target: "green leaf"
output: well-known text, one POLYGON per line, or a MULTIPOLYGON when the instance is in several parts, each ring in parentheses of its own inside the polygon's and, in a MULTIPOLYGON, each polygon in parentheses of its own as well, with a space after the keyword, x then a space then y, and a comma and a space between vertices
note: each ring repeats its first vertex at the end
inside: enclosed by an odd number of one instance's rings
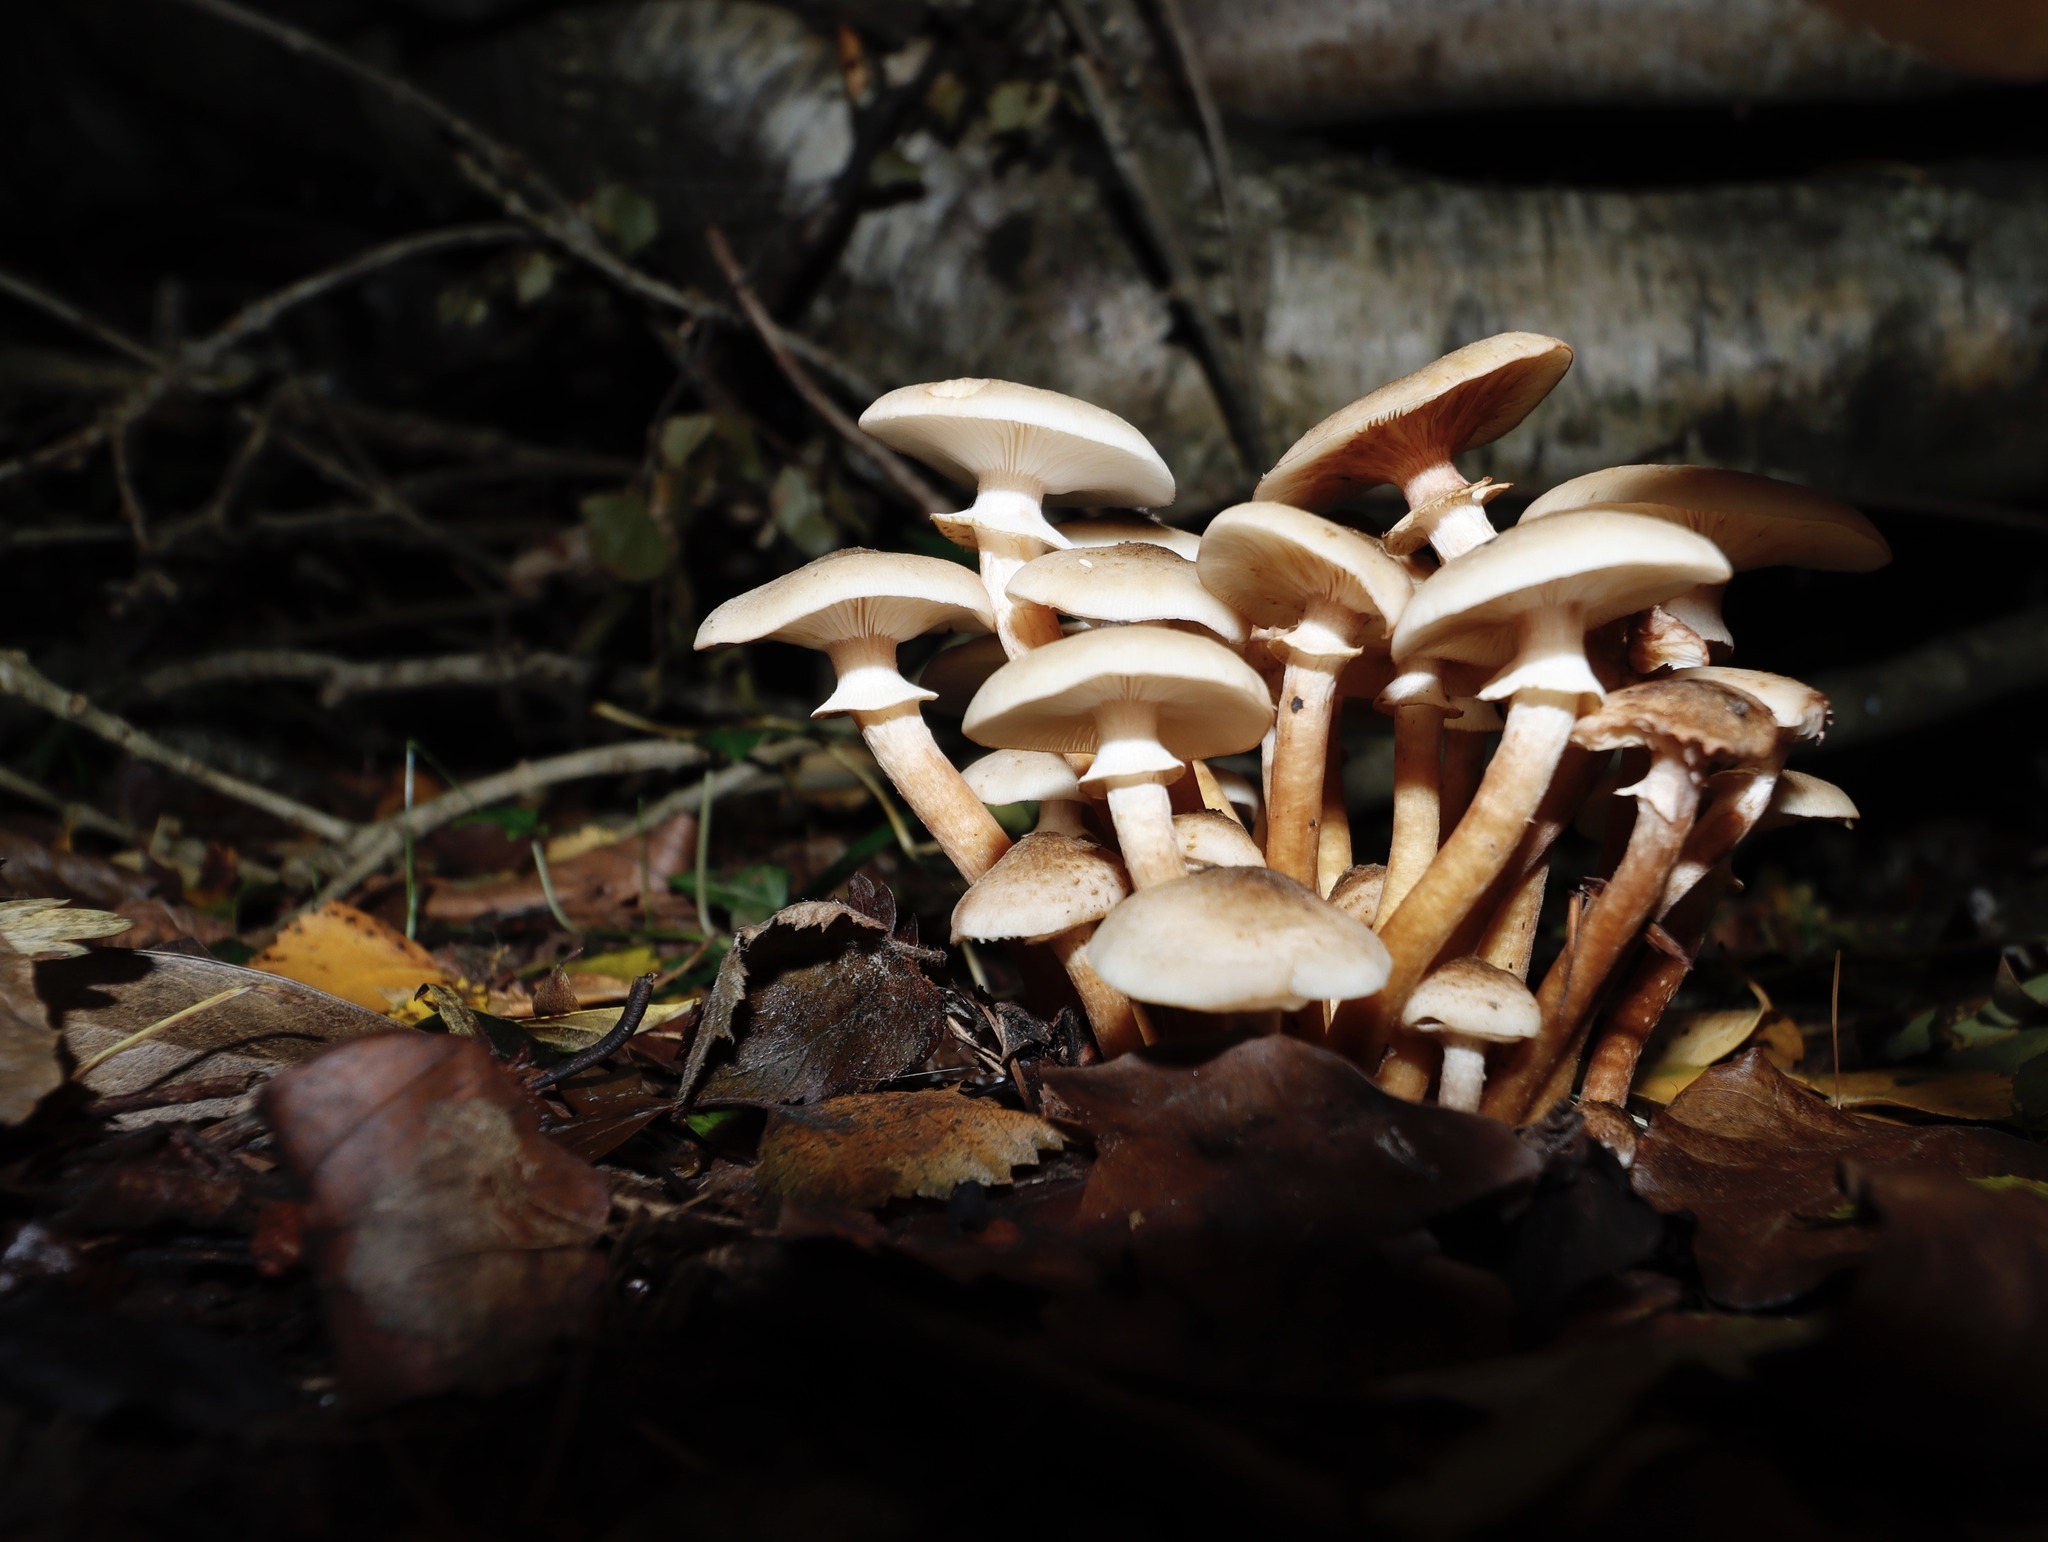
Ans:
POLYGON ((509 838, 520 841, 530 840, 541 825, 538 810, 516 806, 504 806, 478 810, 460 816, 452 822, 457 827, 479 825, 491 825, 497 827, 509 838))
POLYGON ((658 450, 663 463, 672 470, 679 470, 686 466, 692 457, 712 436, 716 428, 716 420, 712 414, 671 415, 663 424, 658 437, 658 450))
POLYGON ((921 191, 924 185, 924 169, 897 150, 887 149, 878 154, 870 164, 868 172, 869 185, 878 192, 893 193, 921 191))
POLYGON ((596 493, 585 497, 579 505, 590 536, 591 553, 597 562, 618 577, 629 582, 647 582, 662 575, 670 561, 668 542, 643 497, 634 491, 596 493))
POLYGON ((742 1110, 728 1109, 692 1113, 685 1116, 685 1122, 692 1132, 701 1138, 710 1139, 744 1115, 742 1110))
POLYGON ((731 458, 731 469, 736 480, 757 484, 766 480, 766 470, 757 441, 750 425, 744 418, 731 414, 717 414, 715 420, 715 433, 731 458))
POLYGON ((806 899, 822 899, 830 894, 873 856, 890 846, 895 840, 894 827, 885 820, 849 845, 845 852, 805 886, 800 897, 806 899))
POLYGON ((532 251, 519 258, 514 268, 514 293, 521 306, 530 306, 545 297, 552 289, 557 273, 555 261, 546 252, 532 251))
POLYGON ((1051 81, 1007 81, 998 85, 988 97, 986 113, 990 129, 997 134, 1027 132, 1042 126, 1058 102, 1058 87, 1051 81))
POLYGON ((622 254, 631 257, 647 246, 659 235, 659 214, 656 205, 645 196, 622 184, 611 183, 599 188, 588 203, 588 212, 592 221, 622 254))
MULTIPOLYGON (((742 869, 724 878, 708 881, 705 888, 706 903, 726 910, 735 930, 765 921, 788 903, 790 884, 787 870, 775 864, 757 864, 742 869)), ((671 882, 671 886, 688 893, 694 886, 694 875, 679 874, 671 882)))
POLYGON ((705 731, 700 736, 701 743, 735 763, 740 762, 766 739, 767 731, 723 727, 705 731))
POLYGON ((2040 1054, 2022 1063, 2015 1074, 2012 1092, 2014 1112, 2022 1126, 2035 1133, 2048 1132, 2048 1054, 2040 1054))
POLYGON ((839 533, 826 513, 824 501, 809 473, 799 466, 788 465, 779 472, 770 488, 769 503, 777 527, 808 557, 819 557, 837 548, 840 543, 839 533))
POLYGON ((973 551, 962 547, 929 528, 911 526, 903 532, 903 542, 918 554, 951 560, 969 568, 978 570, 978 555, 973 551))
POLYGON ((2023 1191, 2048 1201, 2048 1182, 2011 1174, 1971 1178, 1969 1181, 1980 1188, 1992 1192, 2023 1191))

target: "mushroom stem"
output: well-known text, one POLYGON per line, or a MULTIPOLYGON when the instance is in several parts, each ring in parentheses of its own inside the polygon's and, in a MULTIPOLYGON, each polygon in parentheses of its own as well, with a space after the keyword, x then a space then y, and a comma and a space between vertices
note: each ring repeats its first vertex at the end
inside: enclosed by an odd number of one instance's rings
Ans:
POLYGON ((980 533, 979 570, 990 599, 998 637, 1008 658, 1014 659, 1035 648, 1057 640, 1063 635, 1057 614, 1048 607, 1009 596, 1007 586, 1024 565, 1049 549, 1042 541, 984 530, 980 533))
POLYGON ((1728 772, 1716 781, 1716 788, 1699 817, 1667 882, 1655 917, 1661 920, 1747 837, 1768 810, 1779 779, 1778 767, 1773 766, 1728 772))
POLYGON ((1379 993, 1369 998, 1351 1043, 1342 1046, 1370 1070, 1377 1067, 1408 998, 1454 931, 1510 861, 1569 742, 1580 693, 1531 688, 1514 696, 1499 745, 1470 809, 1380 934, 1392 957, 1391 975, 1379 993))
POLYGON ((917 817, 925 824, 949 859, 969 882, 977 881, 1009 848, 1011 841, 935 743, 915 701, 879 710, 852 714, 873 757, 917 817))
POLYGON ((1526 981, 1529 973, 1549 871, 1549 862, 1546 856, 1524 872, 1507 900, 1495 915, 1482 940, 1477 954, 1485 961, 1526 981))
MULTIPOLYGON (((1548 971, 1537 996, 1545 1014, 1539 1035, 1511 1055, 1495 1081, 1509 1122, 1522 1123, 1541 1110, 1535 1101, 1557 1071, 1564 1073, 1566 1089, 1583 1047, 1592 1006, 1619 960, 1656 908, 1698 811, 1698 780, 1679 753, 1659 754, 1636 790, 1638 813, 1627 850, 1606 885, 1585 909, 1575 941, 1548 971)), ((1622 1096, 1604 1099, 1618 1103, 1626 1097, 1625 1076, 1622 1096)), ((1629 1056, 1628 1071, 1632 1075, 1635 1057, 1629 1056)))
POLYGON ((1421 1103, 1437 1071, 1437 1063, 1442 1046, 1435 1038, 1405 1031, 1396 1037, 1392 1050, 1380 1068, 1377 1080, 1381 1090, 1410 1103, 1421 1103))
POLYGON ((1337 881, 1353 864, 1353 845, 1343 788, 1344 752, 1340 736, 1334 730, 1330 736, 1320 815, 1317 866, 1317 892, 1326 899, 1337 881))
POLYGON ((1033 833, 1053 833, 1089 839, 1092 834, 1087 824, 1082 804, 1070 798, 1049 798, 1040 802, 1033 833))
POLYGON ((1110 788, 1107 803, 1120 850, 1135 889, 1141 889, 1186 877, 1186 867, 1173 825, 1170 799, 1166 785, 1151 781, 1138 781, 1110 788))
POLYGON ((1734 641, 1721 611, 1727 584, 1696 585, 1663 604, 1662 611, 1698 635, 1715 657, 1724 657, 1733 651, 1734 641))
POLYGON ((1316 658, 1289 662, 1283 680, 1278 707, 1272 777, 1267 816, 1267 866, 1313 889, 1318 881, 1318 834, 1331 725, 1336 697, 1336 674, 1316 658))
POLYGON ((1485 1045, 1456 1035, 1445 1035, 1443 1045, 1442 1065, 1439 1083, 1438 1103, 1443 1107, 1466 1112, 1478 1112, 1486 1074, 1485 1045))
POLYGON ((1102 1056, 1107 1060, 1140 1048, 1144 1043, 1132 1001, 1102 980, 1088 960, 1086 944, 1096 927, 1090 923, 1068 929, 1047 940, 1047 945, 1062 964, 1080 1000, 1102 1056))
POLYGON ((1440 757, 1445 736, 1443 710, 1431 704, 1398 706, 1393 712, 1395 735, 1394 794, 1391 843, 1387 863, 1387 875, 1375 924, 1382 930, 1436 856, 1439 847, 1442 785, 1440 757))
MULTIPOLYGON (((1662 943, 1647 947, 1608 1011, 1585 1078, 1585 1097, 1620 1104, 1626 1097, 1643 1050, 1689 972, 1716 909, 1732 878, 1730 869, 1724 864, 1712 870, 1670 914, 1662 943)), ((1539 1099, 1539 1107, 1553 1103, 1570 1091, 1559 1067, 1539 1099)))

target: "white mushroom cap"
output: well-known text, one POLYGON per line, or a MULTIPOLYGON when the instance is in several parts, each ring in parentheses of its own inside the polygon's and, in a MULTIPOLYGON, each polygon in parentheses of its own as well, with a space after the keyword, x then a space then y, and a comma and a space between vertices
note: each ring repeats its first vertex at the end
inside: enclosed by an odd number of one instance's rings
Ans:
MULTIPOLYGON (((1331 610, 1362 619, 1368 635, 1379 635, 1397 622, 1415 585, 1404 567, 1370 537, 1284 503, 1256 502, 1236 505, 1219 513, 1204 532, 1198 566, 1203 585, 1261 628, 1298 629, 1305 621, 1324 626, 1331 610)), ((1289 637, 1274 650, 1299 651, 1302 640, 1289 637)), ((1351 657, 1356 646, 1341 650, 1341 657, 1351 657)))
POLYGON ((1038 604, 1060 613, 1097 623, 1175 622, 1197 624, 1232 645, 1242 645, 1249 634, 1245 622, 1229 606, 1204 587, 1194 562, 1161 545, 1141 541, 1054 551, 1028 562, 1011 580, 1006 590, 1012 598, 1038 604))
POLYGON ((1086 798, 1075 772, 1063 756, 1042 751, 999 749, 984 755, 963 769, 962 776, 969 787, 985 804, 998 805, 1055 800, 1080 801, 1086 798))
POLYGON ((1397 660, 1430 657, 1507 667, 1477 693, 1492 701, 1528 688, 1599 696, 1602 689, 1584 659, 1583 632, 1655 604, 1696 585, 1724 582, 1731 569, 1711 542, 1679 525, 1609 510, 1585 510, 1513 527, 1492 541, 1446 564, 1417 587, 1393 635, 1391 650, 1397 660))
POLYGON ((1518 425, 1571 366, 1572 350, 1557 338, 1511 331, 1466 345, 1338 410, 1302 435, 1258 484, 1254 498, 1315 510, 1329 508, 1354 491, 1390 482, 1402 487, 1412 507, 1449 489, 1435 485, 1411 491, 1417 477, 1468 449, 1492 442, 1518 425))
POLYGON ((1258 817, 1261 799, 1259 791, 1250 778, 1226 769, 1212 768, 1212 774, 1221 792, 1246 826, 1254 825, 1258 817))
POLYGON ((852 548, 835 552, 718 606, 701 623, 694 645, 700 650, 766 639, 826 650, 839 672, 838 688, 813 715, 853 711, 880 711, 906 702, 931 700, 934 692, 913 685, 898 672, 893 659, 897 643, 942 628, 986 630, 994 624, 986 594, 973 572, 944 559, 852 548))
POLYGON ((1265 866, 1264 854, 1233 815, 1203 810, 1175 815, 1173 819, 1174 830, 1184 859, 1191 868, 1237 866, 1265 866))
POLYGON ((1023 837, 961 897, 951 916, 952 941, 1038 940, 1101 920, 1130 893, 1130 882, 1115 854, 1092 842, 1060 834, 1040 832, 1023 837))
POLYGON ((1148 518, 1092 517, 1071 520, 1057 526, 1059 533, 1074 547, 1105 546, 1136 542, 1162 546, 1191 561, 1196 559, 1199 549, 1198 534, 1148 518))
POLYGON ((1314 1000, 1344 1000, 1372 994, 1384 983, 1392 964, 1386 950, 1369 928, 1325 902, 1306 887, 1263 867, 1216 867, 1135 893, 1108 915, 1090 940, 1090 959, 1103 979, 1133 999, 1206 1012, 1296 1010, 1314 1000))
POLYGON ((1762 702, 1770 711, 1779 727, 1799 741, 1817 741, 1823 737, 1830 717, 1829 701, 1823 693, 1793 678, 1767 672, 1720 666, 1700 666, 1671 672, 1671 679, 1702 681, 1742 692, 1762 702))
POLYGON ((1171 780, 1188 760, 1243 752, 1259 743, 1272 721, 1271 697, 1257 673, 1222 644, 1192 633, 1142 625, 1091 630, 1037 648, 1004 666, 980 689, 962 723, 968 737, 990 746, 1097 754, 1083 785, 1113 785, 1122 779, 1171 780))
POLYGON ((1513 974, 1473 956, 1450 960, 1433 970, 1412 993, 1402 1011, 1402 1024, 1416 1031, 1433 1032, 1496 1044, 1521 1042, 1535 1037, 1541 1028, 1542 1010, 1526 983, 1513 974))
POLYGON ((1860 818, 1860 812, 1848 794, 1836 784, 1806 773, 1788 769, 1779 772, 1770 805, 1759 827, 1773 828, 1798 820, 1832 820, 1850 822, 1860 818))
MULTIPOLYGON (((1158 508, 1173 501, 1173 476, 1146 437, 1117 414, 1060 393, 1001 380, 968 378, 901 387, 882 396, 861 415, 860 428, 897 450, 910 455, 964 485, 1029 493, 1031 500, 1158 508)), ((1028 505, 1007 501, 995 505, 1009 535, 1032 537, 1059 549, 1067 540, 1028 505)), ((963 545, 975 546, 974 523, 991 515, 987 510, 934 515, 943 534, 963 545)))

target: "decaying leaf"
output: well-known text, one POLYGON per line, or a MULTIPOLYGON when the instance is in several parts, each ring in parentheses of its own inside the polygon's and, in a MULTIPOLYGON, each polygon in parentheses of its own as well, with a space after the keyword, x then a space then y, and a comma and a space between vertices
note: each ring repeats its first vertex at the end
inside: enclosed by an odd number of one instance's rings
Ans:
POLYGON ((2013 1114, 2013 1076, 1992 1070, 1953 1069, 1941 1066, 1875 1068, 1843 1072, 1838 1080, 1827 1070, 1793 1077, 1832 1101, 1838 1089, 1843 1108, 1895 1108, 1951 1119, 1990 1122, 2009 1120, 2013 1114))
POLYGON ((81 940, 117 935, 132 928, 132 920, 101 910, 71 908, 66 899, 27 898, 0 902, 0 937, 16 952, 29 957, 59 958, 80 956, 89 950, 79 945, 81 940))
POLYGON ((1012 1183, 1014 1168, 1037 1163, 1042 1152, 1062 1150, 1066 1139, 1055 1127, 1033 1115, 946 1090, 852 1095, 772 1112, 763 1135, 755 1175, 759 1191, 774 1204, 835 1205, 871 1210, 894 1198, 945 1198, 964 1181, 992 1186, 1012 1183))
POLYGON ((1893 1126, 1836 1109, 1771 1066, 1760 1051, 1752 1050, 1731 1064, 1710 1069, 1658 1115, 1639 1141, 1632 1176, 1636 1191, 1662 1213, 1689 1213, 1697 1223, 1692 1248, 1707 1292, 1716 1302, 1742 1310, 1779 1306, 1806 1293, 1868 1252, 1873 1232, 1863 1221, 1838 1219, 1847 1198, 1837 1176, 1844 1162, 1872 1171, 1928 1169, 1961 1177, 2001 1175, 2048 1178, 2048 1150, 2005 1134, 1970 1126, 1893 1126))
POLYGON ((0 935, 0 1125, 15 1125, 30 1116, 39 1101, 63 1081, 63 1070, 57 1054, 58 1038, 51 1028, 46 1010, 36 991, 32 960, 11 946, 6 935, 0 935))
POLYGON ((278 934, 272 945, 250 960, 250 968, 301 982, 373 1011, 384 1012, 410 1000, 423 983, 452 984, 445 970, 425 949, 367 913, 337 901, 327 903, 295 920, 278 934))
POLYGON ((308 1191, 306 1233, 344 1383, 355 1398, 372 1405, 454 1388, 501 1386, 532 1373, 550 1341, 576 1332, 603 1268, 592 1248, 609 1210, 603 1175, 538 1134, 538 1116, 521 1088, 476 1041, 402 1032, 382 1034, 334 1049, 270 1082, 261 1102, 288 1166, 308 1191))
POLYGON ((1750 989, 1758 1000, 1753 1008, 1669 1013, 1654 1032, 1642 1058, 1645 1067, 1630 1090, 1633 1096, 1655 1103, 1667 1104, 1707 1067, 1729 1056, 1759 1035, 1766 1026, 1781 1022, 1766 992, 1752 983, 1750 989))
POLYGON ((739 932, 713 986, 682 1082, 683 1096, 701 1103, 770 1106, 867 1091, 925 1062, 945 1033, 943 993, 923 972, 943 955, 895 937, 885 923, 834 900, 792 904, 766 922, 739 932))
MULTIPOLYGON (((646 832, 619 837, 609 832, 602 844, 589 844, 589 836, 572 836, 547 848, 548 878, 562 911, 578 921, 613 920, 627 907, 636 911, 644 898, 659 910, 687 911, 687 902, 669 894, 669 879, 688 869, 694 858, 696 823, 694 815, 679 814, 646 832)), ((530 858, 517 871, 466 882, 437 882, 431 886, 421 909, 425 918, 449 926, 475 926, 488 920, 546 913, 548 895, 530 858)))
MULTIPOLYGON (((269 1070, 307 1058, 330 1043, 388 1029, 390 1023, 376 1013, 289 979, 203 957, 143 950, 107 949, 35 966, 36 989, 75 1064, 85 1065, 112 1047, 226 991, 247 987, 243 993, 152 1033, 78 1077, 86 1087, 103 1097, 127 1095, 179 1081, 219 1078, 269 1070)), ((216 1117, 232 1110, 232 1100, 215 1099, 166 1111, 122 1115, 123 1120, 216 1117)))

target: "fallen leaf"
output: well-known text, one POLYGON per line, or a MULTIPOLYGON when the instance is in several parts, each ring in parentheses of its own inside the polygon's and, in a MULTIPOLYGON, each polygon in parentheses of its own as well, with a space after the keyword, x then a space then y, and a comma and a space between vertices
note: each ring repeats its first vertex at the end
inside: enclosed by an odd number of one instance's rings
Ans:
POLYGON ((251 969, 295 980, 373 1011, 384 1012, 411 1000, 422 984, 452 984, 448 974, 429 952, 391 927, 356 908, 334 900, 299 917, 281 931, 271 945, 248 962, 251 969))
POLYGON ((60 896, 111 908, 134 902, 179 899, 181 884, 175 872, 153 864, 142 873, 96 856, 63 848, 56 843, 61 835, 56 825, 37 822, 27 825, 12 821, 0 825, 0 859, 4 859, 8 884, 13 890, 60 896))
MULTIPOLYGON (((576 853, 559 860, 549 857, 548 878, 562 911, 580 924, 613 920, 626 910, 637 914, 644 894, 653 908, 649 921, 667 913, 688 914, 688 901, 669 895, 669 879, 687 870, 694 860, 696 821, 693 815, 678 814, 642 835, 633 832, 592 847, 583 835, 563 849, 576 853)), ((489 920, 547 913, 548 900, 538 872, 530 861, 517 871, 466 882, 438 882, 431 885, 422 904, 423 917, 449 926, 474 926, 489 920)))
POLYGON ((993 1186, 1011 1184, 1015 1167, 1037 1163, 1042 1152, 1063 1150, 1066 1138, 1043 1118, 950 1091, 855 1094, 771 1113, 761 1143, 755 1178, 760 1192, 774 1204, 835 1205, 871 1210, 894 1198, 946 1198, 963 1182, 993 1186))
POLYGON ((1972 1127, 1890 1125, 1836 1109, 1771 1066, 1760 1051, 1751 1050, 1731 1064, 1710 1069, 1656 1117, 1638 1142, 1632 1177, 1636 1191, 1661 1213, 1688 1213, 1695 1219, 1693 1253, 1708 1295, 1719 1304, 1742 1310, 1776 1307, 1800 1297, 1864 1256, 1872 1242, 1871 1228, 1854 1219, 1836 1220, 1848 1198, 1837 1179, 1842 1164, 1853 1161, 1866 1170, 1932 1169, 1964 1177, 2002 1175, 2048 1178, 2048 1151, 2004 1133, 1972 1127))
POLYGON ((79 945, 79 940, 115 936, 132 928, 131 919, 94 909, 73 909, 66 899, 22 899, 0 902, 0 936, 15 952, 32 957, 56 958, 80 956, 89 950, 79 945))
MULTIPOLYGON (((1843 1108, 1888 1107, 1959 1120, 1989 1122, 2009 1120, 2013 1114, 2014 1077, 1993 1070, 1955 1070, 1936 1066, 1879 1068, 1843 1072, 1839 1079, 1840 1104, 1843 1108)), ((1833 1073, 1787 1073, 1833 1102, 1838 1085, 1833 1073)))
POLYGON ((15 1125, 28 1117, 42 1099, 63 1082, 64 1074, 58 1055, 59 1037, 52 1031, 47 1012, 36 991, 34 968, 31 959, 11 946, 8 938, 0 934, 0 1125, 15 1125))
POLYGON ((1750 985, 1758 1000, 1755 1007, 1731 1010, 1698 1011, 1667 1014, 1652 1036, 1643 1056, 1644 1069, 1630 1090, 1632 1096, 1665 1105, 1699 1076, 1700 1072, 1741 1048, 1755 1036, 1774 1007, 1760 987, 1750 985))
POLYGON ((455 1388, 482 1389, 509 1384, 535 1372, 550 1342, 576 1332, 604 1268, 593 1248, 608 1214, 608 1188, 602 1174, 539 1135, 537 1113, 522 1089, 476 1041, 400 1031, 337 1047, 271 1081, 261 1100, 287 1165, 308 1191, 305 1242, 323 1295, 339 1373, 351 1395, 368 1407, 455 1388))
POLYGON ((925 1063, 945 1035, 944 995, 923 971, 944 955, 898 939, 884 923, 835 900, 792 904, 761 925, 740 931, 719 970, 682 1081, 682 1099, 708 1104, 768 1105, 812 1102, 873 1088, 925 1063), (711 1056, 730 1052, 730 1059, 711 1067, 711 1056))
POLYGON ((558 966, 536 983, 532 993, 532 1011, 536 1017, 554 1017, 577 1011, 580 1006, 576 991, 565 972, 558 966))
MULTIPOLYGON (((304 1059, 333 1042, 389 1029, 387 1019, 296 981, 203 957, 145 950, 105 949, 35 966, 35 988, 74 1063, 84 1065, 119 1043, 221 993, 247 987, 243 993, 159 1030, 80 1075, 77 1079, 101 1097, 123 1096, 176 1083, 264 1072, 304 1059)), ((124 1123, 219 1117, 234 1110, 238 1100, 216 1099, 119 1116, 124 1123)))

